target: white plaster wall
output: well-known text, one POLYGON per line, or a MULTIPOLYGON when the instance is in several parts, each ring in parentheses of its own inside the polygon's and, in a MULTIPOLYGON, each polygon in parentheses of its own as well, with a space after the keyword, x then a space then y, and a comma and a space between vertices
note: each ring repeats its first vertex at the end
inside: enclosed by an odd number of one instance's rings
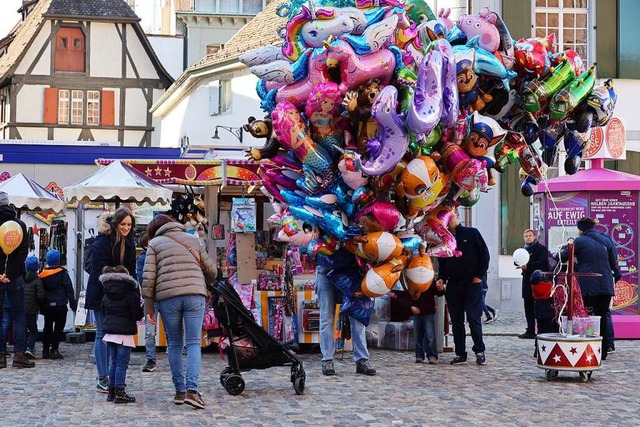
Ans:
POLYGON ((113 143, 119 146, 118 139, 118 130, 108 130, 97 128, 91 128, 91 132, 96 142, 104 142, 113 143))
MULTIPOLYGON (((77 141, 79 136, 81 132, 81 129, 71 128, 56 128, 54 132, 54 140, 59 141, 77 141)), ((47 140, 46 136, 44 139, 47 140)))
MULTIPOLYGON (((158 75, 149 56, 146 52, 140 40, 131 25, 126 26, 127 35, 126 39, 129 52, 130 53, 140 78, 158 78, 158 75)), ((131 65, 131 60, 127 57, 127 78, 136 78, 136 76, 131 65)))
POLYGON ((133 147, 138 147, 140 146, 140 142, 142 138, 144 135, 144 131, 125 131, 124 138, 124 146, 133 147))
MULTIPOLYGON (((49 36, 51 29, 50 22, 46 21, 42 28, 35 37, 35 39, 18 66, 15 73, 24 75, 35 59, 38 53, 49 36)), ((35 75, 50 75, 51 57, 51 45, 50 41, 48 46, 38 62, 32 73, 35 75)))
POLYGON ((0 166, 0 170, 9 172, 13 176, 21 172, 45 188, 50 182, 55 182, 62 188, 69 186, 87 177, 96 170, 96 165, 70 165, 48 164, 28 164, 4 163, 0 166))
POLYGON ((125 121, 125 125, 132 126, 132 125, 139 126, 146 126, 147 106, 147 101, 141 89, 137 88, 128 88, 126 91, 126 102, 125 121))
POLYGON ((20 133, 21 139, 26 140, 47 140, 47 135, 48 133, 46 128, 35 128, 19 127, 18 132, 20 133))
POLYGON ((176 79, 183 73, 183 44, 184 40, 182 36, 147 36, 152 46, 162 65, 173 78, 176 79))
POLYGON ((24 85, 18 93, 17 95, 16 110, 16 122, 42 123, 44 118, 44 89, 49 86, 44 85, 24 85))
POLYGON ((242 27, 235 27, 231 26, 227 27, 223 27, 217 26, 213 27, 205 26, 199 26, 189 23, 188 30, 188 43, 187 66, 190 66, 196 63, 206 55, 206 46, 213 44, 224 44, 242 27))
POLYGON ((107 23, 91 22, 91 28, 90 47, 91 51, 90 60, 90 71, 92 77, 110 77, 121 78, 122 58, 122 43, 115 24, 111 23, 107 23))

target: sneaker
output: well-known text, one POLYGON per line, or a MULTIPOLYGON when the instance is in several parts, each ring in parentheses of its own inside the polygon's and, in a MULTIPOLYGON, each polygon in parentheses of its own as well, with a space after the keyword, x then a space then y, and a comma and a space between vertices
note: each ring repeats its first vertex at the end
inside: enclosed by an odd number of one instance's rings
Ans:
POLYGON ((103 378, 98 380, 97 383, 96 388, 96 392, 101 393, 107 394, 108 392, 109 382, 109 378, 110 377, 106 376, 103 378))
POLYGON ((116 404, 120 404, 135 403, 136 399, 134 395, 129 394, 123 389, 120 390, 116 389, 115 392, 115 396, 114 403, 116 404))
POLYGON ((362 374, 370 376, 375 376, 376 374, 376 369, 372 368, 368 359, 360 359, 356 364, 356 373, 358 374, 362 374))
POLYGON ((415 361, 415 363, 424 363, 424 359, 422 358, 416 358, 415 361))
POLYGON ((148 360, 144 367, 142 368, 142 372, 154 372, 157 368, 157 363, 151 360, 148 360))
POLYGON ((200 393, 192 390, 188 390, 185 395, 183 402, 197 409, 205 409, 205 404, 200 393))
POLYGON ((450 364, 453 365, 460 365, 467 364, 467 357, 465 356, 456 356, 452 361, 451 359, 450 364))
POLYGON ((428 358, 428 363, 433 365, 438 364, 438 359, 436 357, 432 356, 428 358))
POLYGON ((335 371, 334 367, 333 360, 323 360, 322 363, 322 374, 326 376, 331 376, 335 375, 335 371))
POLYGON ((611 354, 615 353, 616 349, 615 351, 615 347, 611 347, 607 348, 607 354, 611 354))
POLYGON ((495 316, 493 317, 487 318, 484 323, 487 324, 494 322, 496 320, 495 316))
POLYGON ((174 402, 176 405, 180 405, 184 404, 184 403, 186 392, 176 392, 174 398, 174 402))
POLYGON ((500 310, 496 308, 495 311, 493 318, 494 321, 499 319, 499 316, 500 310))
POLYGON ((486 360, 485 353, 483 352, 479 353, 476 353, 476 363, 479 365, 484 365, 486 364, 486 360))
POLYGON ((523 339, 533 339, 535 338, 535 334, 527 331, 523 333, 519 335, 518 334, 518 338, 523 339))
POLYGON ((36 357, 35 353, 31 350, 26 350, 25 353, 24 353, 27 358, 31 360, 36 359, 36 357))
POLYGON ((63 355, 57 349, 53 349, 50 353, 50 359, 56 360, 60 360, 64 359, 63 355))

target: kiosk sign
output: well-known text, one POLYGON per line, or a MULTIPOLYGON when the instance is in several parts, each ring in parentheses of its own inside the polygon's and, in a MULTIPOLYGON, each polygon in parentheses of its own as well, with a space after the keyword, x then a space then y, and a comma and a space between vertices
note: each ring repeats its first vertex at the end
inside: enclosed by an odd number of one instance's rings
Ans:
POLYGON ((624 125, 619 118, 613 117, 605 127, 597 127, 592 129, 590 139, 590 143, 583 156, 584 159, 626 159, 626 133, 624 125))

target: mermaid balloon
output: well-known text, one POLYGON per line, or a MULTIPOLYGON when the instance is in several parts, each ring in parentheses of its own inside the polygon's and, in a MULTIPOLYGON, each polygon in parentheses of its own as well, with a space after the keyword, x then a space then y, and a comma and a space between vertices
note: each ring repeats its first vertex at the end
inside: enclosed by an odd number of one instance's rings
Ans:
POLYGON ((309 95, 305 107, 305 113, 310 123, 312 138, 330 154, 333 162, 336 163, 342 155, 344 143, 343 133, 339 125, 338 121, 342 119, 341 112, 341 107, 343 100, 342 94, 335 82, 316 85, 309 95))

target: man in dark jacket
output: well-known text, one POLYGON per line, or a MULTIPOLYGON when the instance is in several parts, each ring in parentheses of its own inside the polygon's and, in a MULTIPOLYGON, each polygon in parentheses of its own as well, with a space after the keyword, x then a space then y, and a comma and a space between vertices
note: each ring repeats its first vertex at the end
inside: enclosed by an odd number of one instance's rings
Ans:
POLYGON ((467 364, 466 335, 464 321, 466 312, 473 342, 472 349, 476 355, 476 363, 483 366, 486 362, 485 347, 483 340, 481 318, 483 311, 482 288, 482 277, 487 273, 490 257, 487 246, 479 231, 476 228, 461 226, 457 209, 448 226, 449 230, 455 235, 457 248, 463 254, 459 257, 439 258, 439 271, 437 285, 446 284, 445 296, 451 319, 456 356, 450 363, 454 365, 467 364))
MULTIPOLYGON (((4 305, 5 292, 11 302, 15 352, 12 367, 17 368, 33 368, 36 364, 25 356, 26 345, 25 294, 24 274, 26 274, 25 263, 28 253, 28 247, 27 230, 25 224, 17 217, 15 209, 9 203, 9 196, 4 192, 0 192, 0 226, 9 221, 15 221, 23 231, 23 239, 17 248, 7 256, 4 252, 0 250, 0 306, 4 305)), ((0 352, 6 352, 6 339, 0 329, 0 352)), ((6 359, 3 354, 0 358, 0 368, 6 367, 6 359)))
POLYGON ((537 241, 533 230, 527 229, 524 233, 525 248, 529 253, 530 257, 527 264, 517 267, 522 269, 522 297, 524 301, 524 307, 527 324, 526 331, 517 337, 524 339, 531 339, 535 338, 535 325, 534 302, 531 286, 531 275, 536 269, 545 272, 550 270, 548 258, 548 251, 546 247, 537 241))

